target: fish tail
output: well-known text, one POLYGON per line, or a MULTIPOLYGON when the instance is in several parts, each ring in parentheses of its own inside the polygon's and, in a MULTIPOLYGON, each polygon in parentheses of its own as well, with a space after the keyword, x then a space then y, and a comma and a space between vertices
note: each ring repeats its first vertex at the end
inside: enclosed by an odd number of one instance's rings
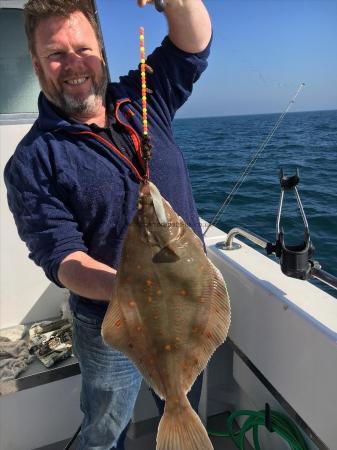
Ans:
POLYGON ((157 440, 156 450, 214 450, 205 428, 196 412, 192 408, 188 401, 186 395, 183 404, 176 405, 174 402, 168 400, 166 403, 164 413, 159 424, 157 440))

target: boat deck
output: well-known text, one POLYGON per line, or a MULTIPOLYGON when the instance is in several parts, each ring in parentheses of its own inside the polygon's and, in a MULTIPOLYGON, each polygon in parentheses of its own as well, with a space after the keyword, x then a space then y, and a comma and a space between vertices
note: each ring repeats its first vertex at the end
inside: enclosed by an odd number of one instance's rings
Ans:
MULTIPOLYGON (((125 450, 156 450, 156 429, 138 438, 134 438, 128 435, 125 444, 125 450)), ((211 440, 215 450, 237 450, 237 448, 231 439, 224 437, 213 437, 212 435, 211 440)), ((228 413, 224 413, 208 418, 208 426, 215 430, 224 430, 228 413)), ((63 441, 58 443, 36 449, 34 450, 63 450, 69 441, 63 441)), ((77 441, 76 439, 70 448, 70 450, 77 450, 77 441)), ((245 445, 245 450, 253 450, 246 440, 245 445)))

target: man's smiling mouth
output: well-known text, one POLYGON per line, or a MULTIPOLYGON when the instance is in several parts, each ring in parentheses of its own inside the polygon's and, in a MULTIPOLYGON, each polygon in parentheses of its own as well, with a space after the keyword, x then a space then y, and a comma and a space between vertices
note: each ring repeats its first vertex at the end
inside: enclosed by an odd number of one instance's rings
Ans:
POLYGON ((82 84, 90 78, 88 77, 83 77, 74 79, 66 80, 65 82, 66 84, 73 85, 80 85, 82 84))

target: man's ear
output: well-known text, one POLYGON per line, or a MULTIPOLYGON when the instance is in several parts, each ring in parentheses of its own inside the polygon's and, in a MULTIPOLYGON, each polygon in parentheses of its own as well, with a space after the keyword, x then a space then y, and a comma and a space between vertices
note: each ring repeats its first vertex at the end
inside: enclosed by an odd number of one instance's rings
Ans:
POLYGON ((33 68, 36 75, 39 76, 40 70, 40 65, 36 56, 31 53, 31 56, 33 68))
POLYGON ((105 52, 103 48, 104 47, 100 47, 100 55, 103 62, 103 65, 106 66, 106 63, 105 52))

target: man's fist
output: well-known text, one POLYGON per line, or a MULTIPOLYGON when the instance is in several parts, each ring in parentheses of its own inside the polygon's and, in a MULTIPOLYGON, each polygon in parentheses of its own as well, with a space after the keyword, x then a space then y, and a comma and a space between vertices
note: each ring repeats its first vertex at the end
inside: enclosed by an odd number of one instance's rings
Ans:
POLYGON ((157 10, 158 11, 160 12, 164 11, 166 0, 138 0, 138 4, 140 7, 144 7, 147 4, 152 4, 154 3, 157 10))

